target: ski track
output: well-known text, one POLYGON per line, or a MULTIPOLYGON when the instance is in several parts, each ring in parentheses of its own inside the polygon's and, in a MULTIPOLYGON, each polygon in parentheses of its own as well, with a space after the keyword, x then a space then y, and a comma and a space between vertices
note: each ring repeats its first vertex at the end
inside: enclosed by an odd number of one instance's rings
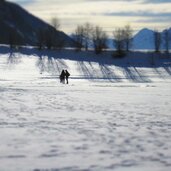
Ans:
MULTIPOLYGON (((36 62, 32 59, 34 71, 27 71, 26 62, 22 62, 22 66, 17 70, 14 65, 11 70, 6 70, 7 74, 1 72, 0 83, 0 141, 0 171, 25 171, 29 170, 38 171, 111 171, 148 171, 152 170, 157 171, 169 171, 171 167, 171 88, 170 75, 161 68, 157 71, 156 69, 136 68, 121 68, 113 67, 118 70, 113 70, 112 66, 105 65, 99 66, 95 64, 83 62, 75 63, 77 62, 66 64, 69 62, 60 60, 56 73, 64 66, 72 70, 72 65, 89 79, 76 79, 73 77, 82 77, 78 75, 71 76, 69 85, 63 85, 56 79, 57 75, 40 74, 36 62), (104 79, 90 79, 93 76, 91 71, 95 71, 97 77, 100 72, 104 79), (25 71, 24 78, 22 74, 17 72, 21 70, 25 71), (111 73, 108 79, 107 73, 111 73), (152 78, 157 80, 155 81, 149 80, 152 78)), ((4 71, 4 63, 0 62, 0 71, 4 71)))

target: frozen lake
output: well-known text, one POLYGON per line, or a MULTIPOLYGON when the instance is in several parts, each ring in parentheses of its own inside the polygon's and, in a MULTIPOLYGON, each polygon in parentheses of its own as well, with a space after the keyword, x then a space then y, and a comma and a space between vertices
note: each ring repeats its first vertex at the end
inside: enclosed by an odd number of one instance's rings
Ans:
MULTIPOLYGON (((3 56, 0 63, 0 167, 0 171, 100 171, 171 171, 171 165, 171 76, 166 72, 166 68, 153 69, 141 68, 145 76, 140 77, 147 81, 135 82, 129 80, 122 72, 121 68, 117 70, 119 81, 108 79, 106 77, 93 80, 87 79, 78 74, 75 65, 80 66, 77 62, 69 61, 63 61, 72 74, 69 85, 60 84, 55 74, 41 73, 37 65, 37 59, 33 57, 28 59, 22 59, 14 65, 9 64, 3 56), (150 75, 154 79, 150 81, 150 75)), ((96 73, 99 72, 97 64, 93 64, 96 73)), ((111 66, 105 70, 113 68, 111 66)))

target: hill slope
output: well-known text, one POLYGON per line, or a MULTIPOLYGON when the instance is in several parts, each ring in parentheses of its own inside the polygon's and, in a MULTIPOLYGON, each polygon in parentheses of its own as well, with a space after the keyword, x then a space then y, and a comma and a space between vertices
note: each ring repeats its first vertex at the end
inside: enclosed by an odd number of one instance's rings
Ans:
POLYGON ((20 43, 18 44, 27 45, 37 45, 39 37, 38 34, 41 30, 45 30, 49 29, 54 31, 54 38, 62 40, 66 41, 65 42, 65 46, 72 46, 73 42, 72 39, 62 32, 54 30, 54 28, 48 24, 29 13, 18 5, 10 2, 0 2, 0 26, 1 24, 0 31, 0 43, 5 44, 9 44, 10 39, 11 35, 14 36, 18 37, 20 43))

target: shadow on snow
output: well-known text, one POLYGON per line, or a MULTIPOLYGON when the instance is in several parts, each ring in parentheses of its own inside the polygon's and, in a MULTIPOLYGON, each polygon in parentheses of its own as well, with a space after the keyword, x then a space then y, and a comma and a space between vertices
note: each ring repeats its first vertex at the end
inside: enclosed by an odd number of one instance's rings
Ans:
POLYGON ((157 54, 145 52, 131 52, 124 58, 120 59, 112 57, 112 51, 106 51, 99 55, 95 55, 93 51, 87 51, 77 52, 73 50, 62 50, 58 51, 54 50, 48 51, 50 50, 42 50, 40 51, 36 49, 30 48, 22 48, 18 50, 11 50, 7 47, 3 46, 5 47, 0 47, 0 54, 9 54, 8 60, 8 64, 13 65, 19 62, 22 55, 33 56, 38 57, 36 65, 40 69, 40 73, 47 72, 57 75, 59 75, 62 69, 67 69, 70 67, 66 65, 65 59, 69 60, 76 61, 77 65, 77 69, 81 75, 80 77, 76 77, 72 76, 71 79, 88 79, 93 81, 95 79, 106 79, 112 82, 122 82, 123 78, 131 80, 135 82, 151 82, 150 78, 146 76, 146 72, 142 68, 153 68, 154 72, 158 74, 161 78, 164 77, 160 69, 162 67, 170 77, 171 75, 171 63, 170 54, 157 54), (123 75, 118 74, 118 69, 123 75))

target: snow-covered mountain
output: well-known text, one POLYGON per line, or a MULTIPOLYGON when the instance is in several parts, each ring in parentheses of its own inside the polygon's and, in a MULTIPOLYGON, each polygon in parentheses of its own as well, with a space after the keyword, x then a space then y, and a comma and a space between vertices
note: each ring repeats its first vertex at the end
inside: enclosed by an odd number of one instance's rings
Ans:
MULTIPOLYGON (((11 34, 16 34, 16 35, 20 40, 20 44, 27 45, 37 45, 38 39, 38 34, 40 30, 44 30, 44 31, 48 29, 54 30, 54 28, 40 19, 36 17, 29 13, 18 5, 14 3, 4 1, 0 1, 0 43, 7 44, 9 43, 11 34)), ((60 31, 54 31, 54 36, 59 39, 59 38, 65 41, 65 45, 70 47, 73 43, 72 39, 64 33, 60 31)))

